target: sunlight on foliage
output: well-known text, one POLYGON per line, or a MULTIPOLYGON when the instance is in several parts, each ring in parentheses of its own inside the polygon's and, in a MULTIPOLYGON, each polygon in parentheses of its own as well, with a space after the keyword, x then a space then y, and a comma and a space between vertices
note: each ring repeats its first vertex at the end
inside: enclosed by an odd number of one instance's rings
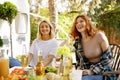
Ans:
POLYGON ((67 46, 60 46, 59 48, 58 46, 57 55, 57 56, 66 55, 71 55, 70 50, 67 46))

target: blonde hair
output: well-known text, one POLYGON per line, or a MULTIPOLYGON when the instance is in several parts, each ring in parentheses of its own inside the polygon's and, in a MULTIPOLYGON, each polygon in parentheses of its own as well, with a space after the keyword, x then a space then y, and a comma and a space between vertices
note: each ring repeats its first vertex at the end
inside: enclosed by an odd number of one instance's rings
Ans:
POLYGON ((40 27, 43 22, 47 23, 49 25, 50 29, 50 33, 49 34, 51 39, 54 38, 54 32, 52 24, 48 21, 46 20, 44 20, 40 22, 38 26, 37 37, 38 39, 42 39, 41 36, 40 27))

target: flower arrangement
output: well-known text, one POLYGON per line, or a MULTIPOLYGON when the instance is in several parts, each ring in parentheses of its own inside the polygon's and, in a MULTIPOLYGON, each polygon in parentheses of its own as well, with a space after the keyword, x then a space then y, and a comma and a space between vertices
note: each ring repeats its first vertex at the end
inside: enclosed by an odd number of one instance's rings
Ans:
POLYGON ((60 46, 59 48, 58 46, 57 55, 57 56, 66 55, 71 55, 70 50, 67 46, 60 46))

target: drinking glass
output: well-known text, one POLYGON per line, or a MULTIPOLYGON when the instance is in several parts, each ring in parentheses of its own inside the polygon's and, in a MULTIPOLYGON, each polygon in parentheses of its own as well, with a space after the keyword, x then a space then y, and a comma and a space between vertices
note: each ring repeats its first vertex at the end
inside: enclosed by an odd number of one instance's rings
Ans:
POLYGON ((22 67, 27 67, 28 63, 28 59, 27 55, 22 55, 21 57, 22 67))
POLYGON ((0 76, 4 76, 3 77, 8 75, 9 73, 9 59, 6 53, 4 53, 4 49, 2 52, 0 49, 0 76))

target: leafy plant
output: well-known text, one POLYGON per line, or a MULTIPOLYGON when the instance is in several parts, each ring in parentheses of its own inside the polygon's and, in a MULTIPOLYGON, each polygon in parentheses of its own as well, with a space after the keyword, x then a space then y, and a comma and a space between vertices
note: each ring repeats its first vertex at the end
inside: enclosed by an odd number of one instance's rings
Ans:
POLYGON ((30 21, 31 29, 31 41, 29 42, 33 43, 32 42, 37 36, 37 32, 38 26, 37 22, 34 22, 36 21, 32 18, 34 17, 31 17, 31 23, 30 21))
POLYGON ((56 73, 57 75, 57 69, 53 67, 49 66, 47 66, 45 70, 45 73, 51 72, 52 73, 56 73))
POLYGON ((6 11, 3 5, 4 4, 0 4, 0 18, 4 20, 7 18, 5 17, 6 15, 5 16, 6 12, 6 11))
POLYGON ((11 56, 13 56, 13 55, 12 52, 13 54, 12 49, 12 31, 11 27, 12 21, 15 17, 17 14, 18 13, 17 8, 13 3, 9 2, 4 2, 4 4, 0 4, 0 19, 2 19, 8 21, 10 26, 10 36, 11 50, 11 56))
POLYGON ((59 48, 58 46, 57 54, 58 56, 65 55, 70 55, 70 49, 66 46, 60 46, 59 48))
POLYGON ((0 18, 4 20, 6 20, 11 24, 13 19, 14 19, 17 14, 18 13, 17 8, 13 3, 9 2, 4 2, 4 4, 0 4, 0 18))
POLYGON ((0 47, 4 46, 3 45, 3 41, 0 36, 0 47))

